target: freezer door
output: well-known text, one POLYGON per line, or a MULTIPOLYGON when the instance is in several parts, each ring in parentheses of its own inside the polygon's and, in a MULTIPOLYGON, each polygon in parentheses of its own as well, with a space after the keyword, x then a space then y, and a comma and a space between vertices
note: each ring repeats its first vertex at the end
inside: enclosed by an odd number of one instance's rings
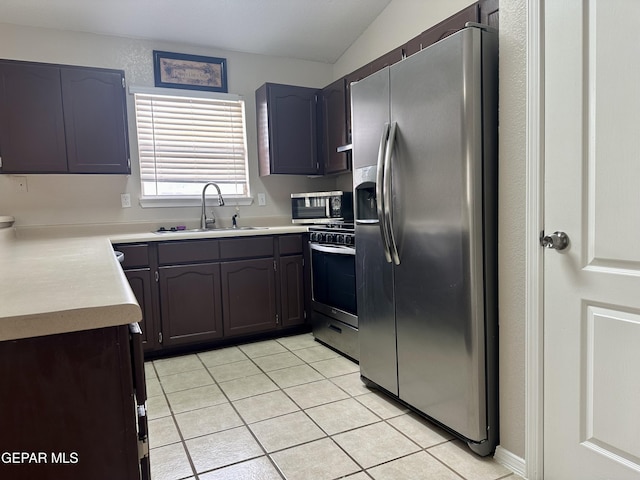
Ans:
POLYGON ((480 29, 467 28, 391 67, 391 123, 397 123, 397 132, 392 159, 393 185, 393 222, 401 262, 394 271, 397 334, 399 398, 474 442, 486 439, 485 357, 482 250, 482 145, 480 29))
POLYGON ((378 202, 377 165, 381 142, 386 141, 384 133, 388 132, 389 112, 389 69, 386 68, 352 85, 352 103, 353 129, 352 136, 353 150, 355 210, 357 306, 359 329, 361 375, 394 394, 398 394, 396 352, 396 338, 394 306, 393 270, 391 264, 386 261, 378 213, 378 202))

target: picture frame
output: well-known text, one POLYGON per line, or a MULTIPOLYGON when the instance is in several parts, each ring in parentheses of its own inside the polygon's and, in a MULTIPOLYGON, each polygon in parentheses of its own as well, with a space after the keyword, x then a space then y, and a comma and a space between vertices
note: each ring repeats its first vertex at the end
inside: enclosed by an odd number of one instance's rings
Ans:
POLYGON ((176 88, 228 93, 226 59, 224 58, 176 53, 153 50, 155 87, 176 88))

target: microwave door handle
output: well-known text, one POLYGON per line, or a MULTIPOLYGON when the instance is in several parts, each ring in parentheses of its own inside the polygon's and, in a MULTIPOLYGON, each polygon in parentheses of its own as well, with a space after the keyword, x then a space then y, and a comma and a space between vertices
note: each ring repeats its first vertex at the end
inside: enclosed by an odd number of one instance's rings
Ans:
POLYGON ((400 265, 400 260, 397 245, 395 238, 392 214, 392 173, 391 173, 393 157, 393 151, 395 143, 397 128, 397 124, 395 121, 391 127, 386 147, 384 165, 384 199, 385 221, 388 231, 388 243, 391 256, 395 265, 400 265))
POLYGON ((386 146, 388 139, 390 124, 385 122, 383 129, 379 145, 376 175, 376 200, 378 220, 385 258, 388 264, 392 262, 389 246, 388 230, 385 223, 384 204, 384 184, 385 156, 386 146))

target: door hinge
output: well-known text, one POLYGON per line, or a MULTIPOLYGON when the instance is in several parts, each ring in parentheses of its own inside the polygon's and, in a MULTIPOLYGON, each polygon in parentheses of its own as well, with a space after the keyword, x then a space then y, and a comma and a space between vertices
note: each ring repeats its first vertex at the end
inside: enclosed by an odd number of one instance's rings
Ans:
POLYGON ((123 89, 126 88, 125 78, 124 75, 121 79, 122 83, 122 87, 123 89))
POLYGON ((0 155, 0 168, 2 168, 2 158, 0 155))
POLYGON ((131 168, 131 162, 129 157, 127 160, 127 164, 129 171, 131 168))
POLYGON ((276 322, 276 325, 279 325, 280 321, 279 323, 279 316, 280 315, 276 314, 275 318, 276 322))
POLYGON ((163 342, 163 337, 162 332, 159 332, 158 340, 159 344, 162 344, 163 342))
POLYGON ((273 261, 274 271, 277 271, 277 264, 276 260, 273 261))
POLYGON ((154 277, 156 282, 159 282, 159 275, 158 271, 155 271, 154 273, 154 277))

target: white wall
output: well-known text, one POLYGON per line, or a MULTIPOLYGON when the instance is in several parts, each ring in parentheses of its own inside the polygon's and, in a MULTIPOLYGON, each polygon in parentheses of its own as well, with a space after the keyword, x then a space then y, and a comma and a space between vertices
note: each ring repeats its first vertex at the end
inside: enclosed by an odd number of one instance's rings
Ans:
MULTIPOLYGON (((524 325, 525 265, 524 261, 525 201, 525 103, 526 65, 525 38, 526 24, 525 0, 500 1, 500 59, 499 202, 499 319, 500 325, 499 356, 500 442, 501 446, 520 457, 524 458, 525 430, 525 353, 524 325)), ((440 1, 408 0, 393 0, 371 25, 334 65, 334 78, 338 78, 401 45, 421 32, 470 4, 470 0, 440 1)))
POLYGON ((525 263, 526 177, 526 132, 525 128, 526 112, 526 0, 500 1, 500 67, 499 194, 499 288, 500 350, 499 354, 500 376, 500 394, 501 446, 524 459, 525 445, 525 291, 526 267, 525 263))
MULTIPOLYGON (((251 192, 254 196, 259 192, 267 193, 267 207, 251 206, 241 207, 241 219, 260 217, 280 217, 284 221, 290 217, 290 193, 300 191, 334 189, 336 179, 312 179, 296 176, 274 176, 259 178, 258 171, 254 91, 266 81, 315 87, 323 87, 332 81, 332 66, 327 64, 276 57, 265 56, 124 38, 0 24, 0 58, 120 69, 124 70, 129 85, 154 86, 152 49, 222 57, 227 58, 229 91, 243 96, 246 102, 247 136, 251 192)), ((16 192, 10 175, 0 175, 0 214, 16 216, 16 225, 58 225, 63 224, 152 222, 172 224, 171 220, 182 223, 189 221, 198 222, 199 207, 166 208, 141 208, 136 201, 140 194, 133 100, 130 94, 128 100, 129 131, 131 148, 132 172, 131 176, 115 175, 27 175, 28 193, 16 192), (131 193, 133 208, 121 209, 120 193, 131 193)), ((229 223, 235 207, 221 207, 218 211, 217 217, 229 223)))

